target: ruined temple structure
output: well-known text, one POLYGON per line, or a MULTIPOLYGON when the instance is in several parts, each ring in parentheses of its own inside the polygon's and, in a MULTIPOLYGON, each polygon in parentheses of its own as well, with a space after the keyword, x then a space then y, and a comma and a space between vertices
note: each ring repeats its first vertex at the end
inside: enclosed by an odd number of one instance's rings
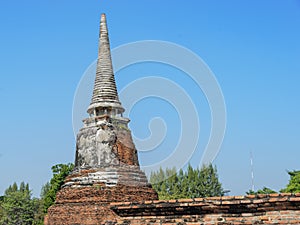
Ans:
POLYGON ((119 99, 113 71, 108 33, 105 14, 101 14, 98 57, 93 93, 90 105, 87 110, 89 117, 83 120, 83 127, 79 132, 77 136, 76 149, 75 168, 71 175, 67 177, 64 184, 56 197, 56 204, 48 210, 48 224, 102 224, 103 215, 108 216, 109 213, 106 205, 110 202, 122 202, 133 201, 154 200, 158 198, 157 194, 152 188, 147 179, 144 172, 140 170, 137 153, 130 131, 128 127, 129 119, 122 116, 124 110, 119 99))
POLYGON ((94 88, 91 102, 87 110, 89 117, 83 120, 83 127, 77 135, 75 169, 66 179, 61 189, 57 194, 55 204, 48 209, 48 213, 45 219, 45 225, 113 225, 117 224, 128 225, 200 225, 275 224, 300 224, 300 194, 281 194, 217 197, 161 201, 157 199, 157 194, 148 182, 146 176, 140 169, 136 149, 127 125, 130 120, 122 116, 124 109, 119 100, 115 82, 111 59, 108 34, 105 15, 101 15, 99 45, 99 51, 94 88))

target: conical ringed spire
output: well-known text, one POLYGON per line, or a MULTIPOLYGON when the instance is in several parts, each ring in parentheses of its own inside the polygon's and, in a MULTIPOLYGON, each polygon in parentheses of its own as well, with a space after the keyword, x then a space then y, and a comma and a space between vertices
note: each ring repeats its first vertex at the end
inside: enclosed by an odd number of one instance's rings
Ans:
POLYGON ((101 15, 100 26, 99 43, 98 58, 97 63, 96 74, 92 98, 91 103, 87 110, 90 115, 94 115, 111 114, 115 115, 118 114, 123 114, 124 110, 120 103, 116 86, 114 74, 112 64, 110 48, 108 32, 105 13, 101 15))

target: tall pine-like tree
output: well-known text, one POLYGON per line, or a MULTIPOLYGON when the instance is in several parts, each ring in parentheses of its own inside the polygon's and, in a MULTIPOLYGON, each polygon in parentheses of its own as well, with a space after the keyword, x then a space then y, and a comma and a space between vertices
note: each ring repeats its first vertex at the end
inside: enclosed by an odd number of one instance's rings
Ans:
POLYGON ((246 193, 247 195, 251 195, 264 194, 271 194, 276 193, 275 191, 267 187, 263 187, 263 188, 256 191, 250 190, 247 192, 246 193))
POLYGON ((32 225, 34 218, 34 207, 33 203, 31 199, 31 192, 29 188, 29 185, 22 182, 19 188, 16 183, 10 186, 5 192, 2 203, 1 202, 2 214, 0 220, 0 225, 32 225))
POLYGON ((185 172, 181 169, 176 173, 176 168, 168 169, 164 170, 160 168, 160 170, 156 172, 151 173, 150 182, 158 194, 160 199, 167 199, 194 198, 201 197, 222 196, 224 195, 224 191, 220 182, 219 181, 216 168, 209 164, 208 166, 204 166, 200 169, 193 169, 190 164, 185 172))

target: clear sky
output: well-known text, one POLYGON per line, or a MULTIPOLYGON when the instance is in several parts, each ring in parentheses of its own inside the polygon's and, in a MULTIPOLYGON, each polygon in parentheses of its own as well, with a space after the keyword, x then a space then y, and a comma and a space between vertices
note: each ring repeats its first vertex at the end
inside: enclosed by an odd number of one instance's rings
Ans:
MULTIPOLYGON (((214 163, 217 167, 220 179, 225 189, 229 189, 233 195, 245 194, 251 186, 250 150, 252 151, 254 164, 255 188, 269 187, 278 191, 286 185, 289 179, 286 170, 300 169, 300 90, 300 0, 253 0, 249 1, 231 0, 224 1, 206 0, 192 0, 186 1, 162 0, 102 0, 77 1, 65 0, 31 0, 23 1, 9 0, 0 3, 0 136, 0 196, 12 182, 29 182, 34 194, 38 196, 42 185, 51 178, 51 166, 60 163, 74 162, 75 140, 72 123, 72 112, 73 100, 77 86, 86 69, 97 57, 99 22, 100 14, 106 12, 112 48, 131 42, 146 40, 161 40, 175 43, 189 49, 199 56, 212 70, 222 90, 226 105, 227 115, 227 128, 223 144, 214 163)), ((210 116, 209 108, 202 92, 196 89, 195 84, 174 69, 163 65, 147 63, 126 68, 116 75, 119 91, 129 83, 142 77, 159 75, 175 82, 188 92, 197 108, 203 133, 200 133, 199 145, 191 160, 192 166, 198 166, 205 143, 209 136, 210 116)), ((146 157, 140 154, 141 165, 147 164, 176 147, 176 142, 181 129, 173 125, 180 120, 178 114, 171 105, 156 98, 142 100, 131 112, 131 128, 135 136, 145 138, 149 135, 148 124, 150 119, 158 116, 164 118, 167 128, 166 139, 152 155, 146 157)))

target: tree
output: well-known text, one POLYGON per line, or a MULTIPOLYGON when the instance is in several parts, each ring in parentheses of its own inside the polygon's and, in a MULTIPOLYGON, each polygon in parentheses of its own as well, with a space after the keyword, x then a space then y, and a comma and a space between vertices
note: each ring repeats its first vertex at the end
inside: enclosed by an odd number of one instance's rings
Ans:
POLYGON ((45 217, 44 208, 44 203, 43 199, 35 198, 32 199, 35 215, 34 213, 34 220, 32 224, 33 225, 43 225, 44 223, 44 215, 45 217))
MULTIPOLYGON (((3 210, 2 205, 4 198, 4 196, 0 196, 0 219, 1 217, 2 219, 4 215, 3 212, 4 214, 3 210)), ((1 219, 0 220, 1 222, 1 219)))
POLYGON ((198 186, 195 187, 199 194, 198 195, 202 197, 222 196, 224 195, 224 191, 222 187, 222 185, 219 181, 217 172, 217 168, 212 166, 212 164, 207 165, 209 166, 203 166, 201 170, 197 170, 197 179, 201 182, 194 184, 198 186))
POLYGON ((56 194, 60 189, 63 184, 65 179, 70 173, 73 169, 74 165, 70 163, 68 164, 59 164, 52 167, 53 176, 49 183, 45 185, 42 189, 41 197, 43 198, 44 206, 44 212, 46 213, 49 207, 54 204, 56 196, 56 194))
POLYGON ((159 199, 168 199, 191 198, 204 197, 219 196, 223 196, 224 192, 221 184, 218 179, 217 171, 216 167, 213 167, 211 163, 207 166, 204 166, 200 169, 193 169, 190 164, 185 172, 181 168, 177 174, 175 168, 170 169, 162 170, 162 168, 157 172, 151 173, 150 178, 150 182, 159 195, 159 199))
POLYGON ((41 194, 40 198, 31 198, 31 191, 29 188, 29 184, 25 184, 23 181, 19 186, 15 183, 7 188, 4 196, 0 196, 0 225, 43 225, 44 216, 50 206, 54 203, 57 191, 60 189, 65 179, 70 173, 73 169, 74 165, 70 163, 68 164, 59 164, 52 167, 53 176, 51 180, 42 187, 41 194))
POLYGON ((45 199, 45 198, 47 194, 50 190, 51 186, 49 182, 48 182, 42 186, 40 196, 41 199, 45 199))
POLYGON ((287 184, 286 188, 280 190, 281 193, 300 193, 300 171, 293 170, 295 171, 288 171, 289 176, 290 174, 290 179, 288 184, 287 184))
POLYGON ((22 182, 19 189, 16 183, 15 183, 6 190, 1 205, 2 210, 2 214, 0 220, 1 225, 30 225, 33 223, 34 215, 34 210, 33 203, 31 200, 31 190, 29 189, 29 185, 22 182))
POLYGON ((250 190, 247 192, 246 193, 247 195, 251 195, 264 194, 270 194, 275 193, 277 192, 267 187, 262 187, 264 188, 257 191, 250 190))

